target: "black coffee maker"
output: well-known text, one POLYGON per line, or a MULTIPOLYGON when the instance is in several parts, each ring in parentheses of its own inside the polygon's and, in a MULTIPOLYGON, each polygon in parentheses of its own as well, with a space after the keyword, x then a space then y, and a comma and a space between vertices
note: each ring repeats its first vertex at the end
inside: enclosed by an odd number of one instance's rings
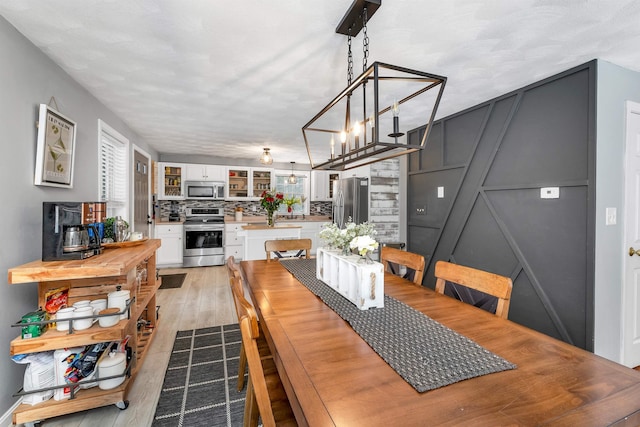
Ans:
POLYGON ((48 261, 84 259, 102 253, 102 248, 98 231, 93 224, 94 220, 90 202, 43 202, 42 261, 48 261))

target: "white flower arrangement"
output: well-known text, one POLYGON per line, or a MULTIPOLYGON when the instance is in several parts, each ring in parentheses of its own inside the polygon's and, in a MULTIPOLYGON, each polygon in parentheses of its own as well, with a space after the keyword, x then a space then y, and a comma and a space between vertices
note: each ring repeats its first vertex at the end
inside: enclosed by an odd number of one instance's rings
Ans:
POLYGON ((319 234, 319 237, 324 240, 329 247, 345 250, 351 249, 351 243, 358 237, 369 237, 371 241, 377 244, 373 238, 377 233, 373 224, 366 222, 359 224, 355 224, 350 217, 342 230, 335 223, 325 224, 319 234))
POLYGON ((358 236, 353 239, 350 243, 350 248, 358 251, 359 255, 365 257, 367 254, 372 252, 378 248, 378 242, 369 236, 365 235, 363 236, 358 236))

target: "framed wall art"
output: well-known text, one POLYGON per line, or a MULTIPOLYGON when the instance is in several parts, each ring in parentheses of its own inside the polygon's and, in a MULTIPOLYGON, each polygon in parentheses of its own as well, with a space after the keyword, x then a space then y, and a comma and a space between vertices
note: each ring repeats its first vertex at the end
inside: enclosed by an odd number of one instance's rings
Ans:
POLYGON ((73 184, 74 161, 76 132, 76 123, 50 107, 46 104, 40 104, 39 111, 38 131, 35 176, 35 185, 50 186, 68 188, 72 188, 73 184))

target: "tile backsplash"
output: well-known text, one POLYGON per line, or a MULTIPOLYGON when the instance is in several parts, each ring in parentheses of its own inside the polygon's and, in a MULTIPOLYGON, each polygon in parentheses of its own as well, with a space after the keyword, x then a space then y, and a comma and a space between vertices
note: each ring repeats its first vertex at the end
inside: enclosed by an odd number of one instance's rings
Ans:
MULTIPOLYGON (((176 210, 184 217, 185 208, 202 207, 223 207, 226 216, 234 216, 236 207, 243 207, 243 216, 265 216, 266 212, 257 201, 210 201, 188 200, 177 201, 175 200, 161 200, 157 202, 161 219, 167 219, 170 213, 176 210)), ((310 202, 310 216, 331 216, 332 202, 317 202, 310 202)))

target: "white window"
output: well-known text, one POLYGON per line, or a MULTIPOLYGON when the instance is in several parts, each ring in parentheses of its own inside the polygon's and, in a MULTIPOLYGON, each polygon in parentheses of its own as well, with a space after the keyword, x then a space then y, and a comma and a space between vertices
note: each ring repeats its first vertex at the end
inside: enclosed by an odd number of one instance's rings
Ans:
POLYGON ((129 140, 99 119, 98 129, 99 131, 99 197, 101 202, 107 202, 107 215, 110 217, 119 215, 126 219, 128 216, 128 174, 129 140))
POLYGON ((285 170, 281 171, 276 171, 275 180, 275 190, 284 194, 285 199, 291 198, 295 198, 300 202, 292 205, 292 212, 288 212, 288 207, 284 203, 279 206, 278 215, 299 215, 304 214, 308 215, 310 210, 308 197, 310 193, 310 186, 309 173, 302 171, 295 171, 296 183, 294 184, 289 183, 290 170, 287 174, 285 170))

